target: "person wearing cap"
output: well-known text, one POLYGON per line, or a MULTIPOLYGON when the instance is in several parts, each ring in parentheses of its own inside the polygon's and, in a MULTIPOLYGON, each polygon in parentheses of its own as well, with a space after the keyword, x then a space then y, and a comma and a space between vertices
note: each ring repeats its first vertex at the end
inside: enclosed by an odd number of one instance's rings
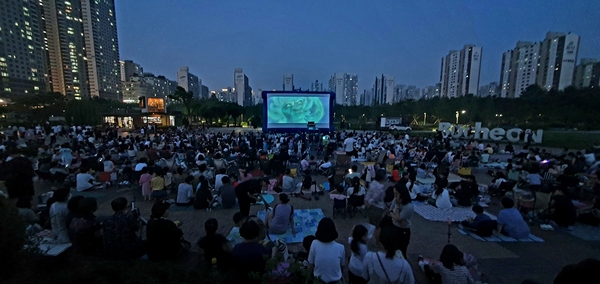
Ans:
POLYGON ((272 210, 267 214, 265 223, 269 230, 269 233, 274 234, 284 234, 291 226, 292 234, 296 234, 293 217, 294 217, 294 207, 288 204, 290 200, 287 194, 283 193, 279 194, 280 203, 274 206, 273 210, 272 210))
POLYGON ((245 216, 249 216, 250 212, 250 207, 251 203, 256 202, 260 200, 267 206, 268 206, 261 193, 261 191, 266 189, 269 184, 269 179, 266 177, 259 179, 253 179, 245 181, 239 184, 235 188, 235 192, 238 202, 240 208, 240 212, 244 214, 245 216))

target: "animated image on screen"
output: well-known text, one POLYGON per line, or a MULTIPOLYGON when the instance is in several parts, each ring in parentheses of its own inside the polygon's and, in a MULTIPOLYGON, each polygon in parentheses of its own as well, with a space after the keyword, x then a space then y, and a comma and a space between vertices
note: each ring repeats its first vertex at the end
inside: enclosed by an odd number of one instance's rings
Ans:
POLYGON ((303 96, 284 94, 270 94, 267 98, 267 124, 269 128, 304 128, 308 122, 315 122, 318 127, 325 128, 329 127, 330 112, 329 95, 303 96))

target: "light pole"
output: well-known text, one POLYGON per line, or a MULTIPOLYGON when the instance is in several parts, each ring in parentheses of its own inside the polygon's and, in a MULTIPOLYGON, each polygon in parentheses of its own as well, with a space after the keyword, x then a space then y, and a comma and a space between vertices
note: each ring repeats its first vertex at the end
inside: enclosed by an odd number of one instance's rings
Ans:
POLYGON ((456 124, 460 123, 459 122, 459 118, 460 114, 465 114, 466 112, 466 110, 463 110, 459 112, 458 109, 455 113, 456 119, 456 124))
POLYGON ((424 112, 424 126, 426 124, 426 120, 427 116, 426 112, 424 112))

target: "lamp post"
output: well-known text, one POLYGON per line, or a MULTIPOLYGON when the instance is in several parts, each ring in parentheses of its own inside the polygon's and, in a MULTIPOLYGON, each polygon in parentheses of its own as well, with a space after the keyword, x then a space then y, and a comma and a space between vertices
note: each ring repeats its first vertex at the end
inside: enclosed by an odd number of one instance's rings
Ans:
POLYGON ((426 112, 424 112, 424 126, 426 124, 426 120, 427 116, 426 112))
POLYGON ((458 109, 455 113, 456 119, 456 124, 460 123, 459 122, 459 118, 460 114, 465 114, 466 112, 466 110, 463 110, 459 112, 458 109))

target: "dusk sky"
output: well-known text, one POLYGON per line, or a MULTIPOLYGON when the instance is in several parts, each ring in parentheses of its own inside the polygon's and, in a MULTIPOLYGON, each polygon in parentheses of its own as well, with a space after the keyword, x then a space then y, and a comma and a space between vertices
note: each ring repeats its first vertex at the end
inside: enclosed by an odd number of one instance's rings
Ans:
POLYGON ((505 0, 486 1, 482 0, 455 1, 431 0, 394 1, 290 0, 225 0, 211 1, 177 0, 170 1, 148 0, 116 0, 120 52, 121 60, 129 59, 142 65, 145 71, 176 80, 176 73, 180 66, 189 66, 191 72, 202 79, 203 84, 214 90, 233 85, 233 68, 243 68, 253 89, 281 89, 283 73, 293 72, 296 88, 306 89, 317 79, 327 87, 327 82, 334 72, 357 74, 359 79, 359 94, 364 89, 370 89, 375 77, 383 74, 394 76, 396 84, 415 85, 420 88, 439 82, 441 58, 453 49, 460 49, 467 43, 483 47, 482 67, 480 85, 499 80, 502 53, 513 48, 518 40, 542 41, 548 31, 572 32, 581 36, 578 59, 589 57, 600 58, 600 1, 586 0, 537 0, 533 1, 505 0))

